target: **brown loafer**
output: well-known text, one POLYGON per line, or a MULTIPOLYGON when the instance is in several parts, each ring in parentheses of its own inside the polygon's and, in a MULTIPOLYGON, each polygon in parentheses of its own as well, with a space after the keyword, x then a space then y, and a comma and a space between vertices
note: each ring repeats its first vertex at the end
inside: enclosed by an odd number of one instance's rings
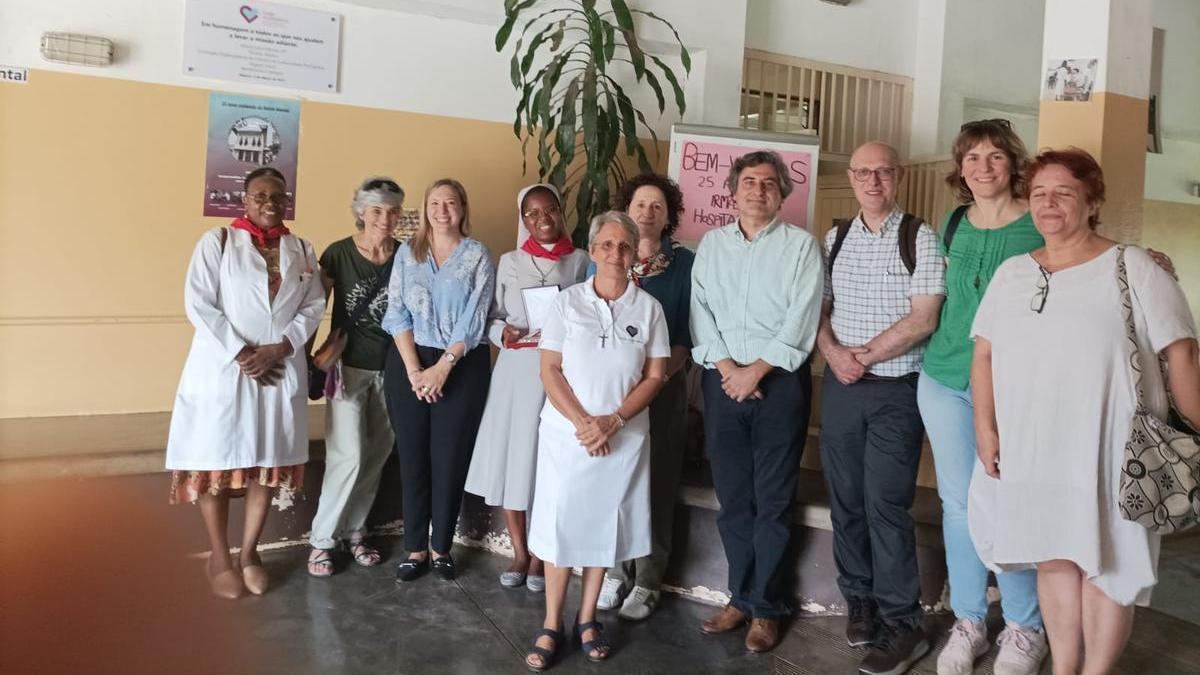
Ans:
POLYGON ((711 634, 718 634, 727 632, 735 629, 742 625, 748 617, 742 612, 730 604, 727 604, 719 613, 702 623, 701 629, 704 633, 711 634))
POLYGON ((778 644, 778 621, 773 619, 753 618, 745 642, 746 649, 752 652, 757 653, 769 651, 778 644))
POLYGON ((243 580, 246 588, 251 593, 255 595, 261 595, 265 593, 269 585, 269 578, 265 569, 260 565, 251 565, 242 569, 243 580))

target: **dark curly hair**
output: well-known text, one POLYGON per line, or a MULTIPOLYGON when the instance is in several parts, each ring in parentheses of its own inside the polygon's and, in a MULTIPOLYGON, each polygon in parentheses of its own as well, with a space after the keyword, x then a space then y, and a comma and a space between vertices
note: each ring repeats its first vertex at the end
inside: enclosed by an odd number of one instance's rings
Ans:
POLYGON ((667 224, 664 229, 664 234, 671 235, 679 225, 679 218, 684 209, 682 193, 676 182, 666 176, 654 173, 644 173, 627 180, 622 185, 612 201, 611 208, 623 212, 627 212, 635 192, 641 187, 650 186, 657 188, 662 192, 666 200, 667 224))

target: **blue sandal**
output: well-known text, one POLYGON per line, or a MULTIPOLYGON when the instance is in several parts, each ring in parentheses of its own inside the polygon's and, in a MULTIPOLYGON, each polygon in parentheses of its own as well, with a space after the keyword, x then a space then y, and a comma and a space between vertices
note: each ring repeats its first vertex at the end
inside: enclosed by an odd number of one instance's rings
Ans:
POLYGON ((598 663, 606 660, 611 652, 611 645, 603 633, 604 628, 603 624, 597 621, 591 621, 583 624, 579 624, 577 615, 574 630, 575 636, 580 642, 581 650, 589 662, 598 663), (583 633, 593 629, 596 633, 594 640, 583 642, 583 633), (592 654, 593 650, 598 651, 600 655, 596 656, 592 654))
POLYGON ((541 672, 552 666, 559 651, 560 647, 564 642, 564 635, 559 631, 543 627, 536 637, 534 644, 526 655, 525 664, 530 671, 537 672, 541 672), (554 642, 554 646, 551 650, 541 647, 536 644, 536 640, 544 636, 550 637, 554 642), (539 666, 531 663, 529 659, 533 656, 540 656, 543 663, 539 666))

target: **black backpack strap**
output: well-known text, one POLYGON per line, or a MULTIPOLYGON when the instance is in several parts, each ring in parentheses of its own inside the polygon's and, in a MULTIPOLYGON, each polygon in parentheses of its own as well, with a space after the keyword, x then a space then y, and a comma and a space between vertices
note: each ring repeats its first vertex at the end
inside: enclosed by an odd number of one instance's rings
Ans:
POLYGON ((835 219, 832 224, 836 231, 835 239, 831 248, 828 259, 828 267, 831 273, 834 262, 839 253, 853 221, 842 219, 835 219))
POLYGON ((916 270, 917 254, 916 238, 920 227, 925 222, 918 217, 911 214, 905 213, 899 226, 898 240, 900 256, 910 275, 916 270))
POLYGON ((951 244, 960 222, 965 215, 969 208, 970 204, 965 204, 957 207, 952 213, 947 223, 943 236, 944 246, 948 256, 950 250, 951 244))

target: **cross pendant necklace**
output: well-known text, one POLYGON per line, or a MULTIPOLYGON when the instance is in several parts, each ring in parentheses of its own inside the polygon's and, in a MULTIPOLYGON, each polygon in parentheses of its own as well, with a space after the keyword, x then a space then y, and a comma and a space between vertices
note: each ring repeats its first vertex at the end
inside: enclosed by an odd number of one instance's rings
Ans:
POLYGON ((546 286, 547 278, 554 268, 554 262, 551 262, 550 269, 545 272, 543 272, 537 262, 535 257, 531 256, 531 261, 540 279, 540 286, 546 286))

